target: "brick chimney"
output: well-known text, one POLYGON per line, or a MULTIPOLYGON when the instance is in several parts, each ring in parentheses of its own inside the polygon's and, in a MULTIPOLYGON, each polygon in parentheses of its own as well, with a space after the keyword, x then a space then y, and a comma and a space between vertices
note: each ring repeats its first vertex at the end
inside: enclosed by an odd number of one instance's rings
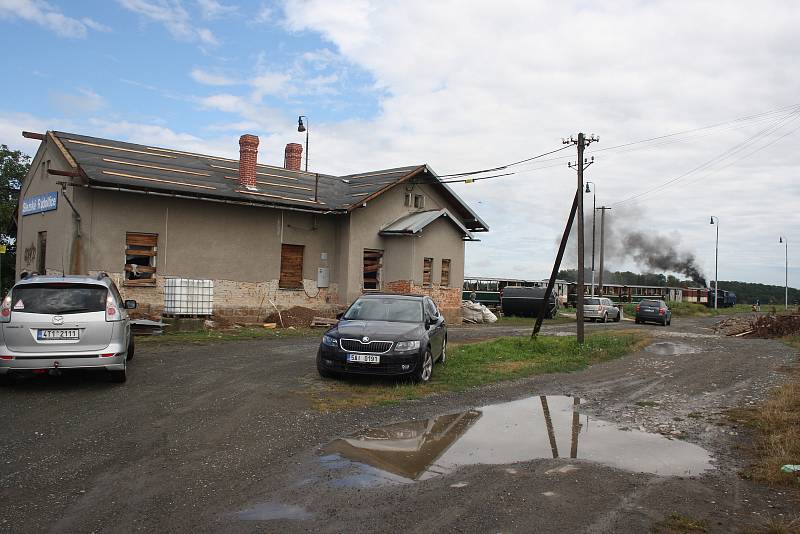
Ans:
POLYGON ((285 152, 284 167, 289 170, 301 171, 302 156, 303 148, 301 144, 295 143, 290 143, 286 145, 285 152))
POLYGON ((259 143, 259 137, 249 134, 243 134, 239 140, 240 149, 239 172, 239 185, 249 189, 255 189, 256 185, 256 175, 257 151, 259 143))

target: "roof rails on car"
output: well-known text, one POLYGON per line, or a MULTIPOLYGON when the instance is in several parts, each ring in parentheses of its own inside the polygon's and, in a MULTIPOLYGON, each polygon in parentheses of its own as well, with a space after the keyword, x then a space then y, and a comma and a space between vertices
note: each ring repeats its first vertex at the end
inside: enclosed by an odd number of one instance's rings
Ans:
POLYGON ((97 274, 96 278, 97 280, 101 280, 105 278, 109 278, 109 275, 105 272, 101 272, 97 274))

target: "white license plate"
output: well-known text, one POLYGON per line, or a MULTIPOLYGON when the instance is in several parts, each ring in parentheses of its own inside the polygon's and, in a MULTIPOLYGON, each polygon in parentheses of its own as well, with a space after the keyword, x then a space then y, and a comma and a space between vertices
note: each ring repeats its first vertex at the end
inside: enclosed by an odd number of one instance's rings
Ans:
POLYGON ((79 339, 79 329, 39 329, 37 333, 37 339, 42 340, 75 340, 79 339))
POLYGON ((347 354, 347 362, 362 363, 370 363, 375 364, 380 363, 380 355, 358 354, 347 354))

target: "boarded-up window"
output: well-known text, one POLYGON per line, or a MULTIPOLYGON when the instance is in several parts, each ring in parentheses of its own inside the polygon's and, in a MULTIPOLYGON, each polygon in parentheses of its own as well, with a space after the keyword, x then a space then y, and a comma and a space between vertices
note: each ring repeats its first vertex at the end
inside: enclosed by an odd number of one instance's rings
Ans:
POLYGON ((417 208, 421 209, 425 207, 425 199, 424 195, 414 195, 414 207, 417 208))
POLYGON ((432 282, 432 270, 433 258, 429 258, 425 257, 423 264, 423 286, 430 286, 432 282))
POLYGON ((46 256, 47 234, 46 230, 38 233, 38 246, 37 269, 37 273, 41 275, 46 274, 46 256))
POLYGON ((373 250, 365 249, 363 253, 363 290, 377 290, 381 289, 381 275, 383 251, 379 250, 373 250))
POLYGON ((451 259, 442 259, 441 276, 441 280, 440 285, 444 287, 448 287, 450 280, 450 271, 451 259))
POLYGON ((126 236, 125 265, 125 285, 155 285, 155 280, 158 234, 134 233, 128 232, 126 236))
POLYGON ((281 250, 281 264, 279 284, 279 288, 290 289, 299 289, 303 288, 302 281, 303 261, 304 245, 297 245, 283 244, 281 250))

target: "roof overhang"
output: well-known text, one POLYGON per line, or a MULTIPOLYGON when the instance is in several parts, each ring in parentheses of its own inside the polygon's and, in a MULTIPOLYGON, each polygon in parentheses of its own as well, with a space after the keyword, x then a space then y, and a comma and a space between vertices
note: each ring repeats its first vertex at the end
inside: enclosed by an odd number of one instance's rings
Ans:
POLYGON ((462 239, 466 241, 477 241, 467 227, 456 217, 446 209, 416 212, 404 216, 387 225, 379 231, 379 235, 384 236, 411 236, 420 234, 425 228, 440 218, 444 218, 450 221, 462 234, 462 239))

